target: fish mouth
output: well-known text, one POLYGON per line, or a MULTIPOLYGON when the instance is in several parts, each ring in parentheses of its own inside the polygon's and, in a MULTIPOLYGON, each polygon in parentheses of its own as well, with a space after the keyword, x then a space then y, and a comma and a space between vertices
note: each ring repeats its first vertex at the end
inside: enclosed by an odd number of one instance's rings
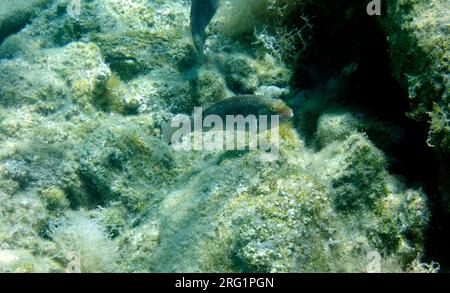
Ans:
POLYGON ((293 118, 294 114, 292 109, 286 109, 288 110, 284 110, 279 113, 281 120, 282 121, 287 121, 293 118))

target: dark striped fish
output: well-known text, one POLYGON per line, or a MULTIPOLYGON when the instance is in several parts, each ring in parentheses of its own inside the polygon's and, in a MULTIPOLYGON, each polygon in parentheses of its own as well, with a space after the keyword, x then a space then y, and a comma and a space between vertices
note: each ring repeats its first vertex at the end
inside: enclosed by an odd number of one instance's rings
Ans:
MULTIPOLYGON (((290 120, 293 116, 293 110, 289 107, 281 100, 268 98, 264 96, 254 95, 242 95, 238 96, 227 98, 212 105, 202 111, 202 119, 210 115, 216 115, 220 117, 225 124, 227 114, 234 116, 240 115, 244 116, 244 118, 250 115, 254 115, 257 119, 261 115, 265 115, 269 116, 278 114, 281 122, 290 120)), ((169 123, 163 124, 161 128, 162 132, 163 138, 169 143, 173 134, 178 128, 172 128, 169 121, 169 123)), ((194 125, 194 116, 191 116, 187 119, 190 119, 191 127, 194 125)))
POLYGON ((257 116, 262 115, 279 115, 282 122, 291 119, 293 116, 293 111, 281 100, 268 98, 264 96, 254 95, 241 95, 238 96, 227 98, 212 105, 203 111, 203 116, 205 117, 209 115, 217 115, 224 119, 225 119, 227 115, 242 115, 245 117, 249 115, 253 115, 257 116))
POLYGON ((214 16, 218 8, 219 4, 219 0, 192 0, 190 20, 191 24, 191 29, 194 45, 199 55, 203 55, 205 39, 205 30, 208 25, 214 16))

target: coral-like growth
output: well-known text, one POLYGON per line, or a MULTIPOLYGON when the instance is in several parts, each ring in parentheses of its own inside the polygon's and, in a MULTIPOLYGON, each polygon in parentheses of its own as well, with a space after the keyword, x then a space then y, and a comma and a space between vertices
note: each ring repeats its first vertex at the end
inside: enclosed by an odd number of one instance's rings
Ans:
POLYGON ((226 94, 226 86, 225 81, 221 74, 218 72, 201 68, 197 74, 197 78, 193 80, 194 98, 198 105, 203 105, 203 106, 217 102, 225 98, 226 94))
POLYGON ((250 35, 254 43, 270 54, 279 61, 289 61, 295 63, 300 56, 307 48, 310 42, 311 25, 303 10, 308 1, 302 0, 289 1, 287 0, 232 0, 230 1, 225 1, 223 12, 222 12, 224 19, 221 29, 222 33, 234 36, 250 35))
MULTIPOLYGON (((408 93, 411 109, 408 115, 417 120, 428 121, 430 125, 427 143, 436 150, 441 157, 442 162, 447 161, 450 153, 450 122, 449 115, 450 77, 450 48, 448 38, 448 24, 450 20, 447 1, 443 0, 422 1, 418 0, 411 0, 407 1, 394 1, 387 3, 387 18, 382 23, 388 35, 394 75, 408 93)), ((449 177, 448 168, 444 162, 441 167, 441 192, 446 202, 450 202, 450 190, 447 184, 449 177)), ((446 208, 450 210, 448 203, 446 208)))
POLYGON ((36 12, 43 8, 54 0, 4 0, 0 2, 0 44, 4 38, 11 34, 20 30, 32 17, 36 16, 36 12))
MULTIPOLYGON (((44 10, 21 31, 6 38, 0 46, 0 215, 0 271, 25 272, 73 271, 90 272, 314 272, 319 271, 362 272, 367 270, 367 252, 379 251, 383 271, 406 271, 435 270, 420 264, 424 251, 424 231, 429 221, 429 211, 425 192, 389 172, 391 158, 378 148, 391 143, 395 127, 355 107, 341 105, 340 96, 346 91, 348 75, 326 72, 320 84, 301 89, 292 79, 298 77, 296 60, 308 47, 311 27, 308 18, 304 17, 306 0, 246 0, 226 1, 209 27, 204 60, 196 60, 189 32, 189 1, 105 0, 82 1, 80 15, 67 15, 67 0, 60 0, 44 10), (176 151, 160 139, 160 125, 174 113, 191 113, 193 106, 205 106, 233 95, 248 93, 283 99, 295 110, 294 122, 280 125, 280 145, 277 160, 267 161, 264 151, 176 151)), ((447 114, 445 103, 437 101, 434 110, 433 132, 445 134, 447 114)), ((445 135, 433 135, 432 145, 446 144, 445 135)), ((421 82, 411 74, 410 82, 421 82)), ((428 43, 423 47, 434 50, 428 43)))
POLYGON ((258 78, 257 80, 255 65, 253 61, 245 56, 238 56, 223 56, 220 61, 220 67, 225 74, 227 84, 230 89, 237 94, 252 94, 257 89, 258 85, 258 78))
POLYGON ((59 261, 65 264, 68 272, 113 272, 117 270, 116 262, 117 246, 113 241, 109 239, 108 235, 102 226, 97 223, 97 221, 87 218, 80 213, 74 213, 67 218, 51 224, 48 235, 55 244, 55 250, 54 254, 59 261))
POLYGON ((92 97, 102 93, 110 72, 109 68, 104 63, 97 46, 93 44, 73 43, 63 48, 44 50, 33 56, 0 61, 0 93, 2 97, 0 104, 7 107, 16 107, 26 105, 30 105, 38 111, 46 113, 55 111, 72 102, 78 103, 84 107, 88 107, 92 97))

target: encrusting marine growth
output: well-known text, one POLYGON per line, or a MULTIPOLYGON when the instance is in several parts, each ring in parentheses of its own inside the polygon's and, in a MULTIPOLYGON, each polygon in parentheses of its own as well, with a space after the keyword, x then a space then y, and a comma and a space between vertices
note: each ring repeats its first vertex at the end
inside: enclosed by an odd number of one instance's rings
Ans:
MULTIPOLYGON (((310 79, 304 78, 302 65, 305 59, 314 57, 318 36, 314 35, 314 18, 309 19, 307 8, 315 4, 305 0, 229 0, 192 2, 184 0, 103 0, 81 1, 80 15, 68 15, 68 0, 55 0, 31 18, 22 31, 12 30, 0 25, 0 113, 0 272, 304 272, 367 272, 368 253, 379 252, 382 272, 433 271, 423 264, 425 232, 430 220, 429 200, 420 184, 415 184, 390 170, 391 155, 383 151, 378 141, 390 142, 396 125, 345 101, 350 88, 359 86, 351 80, 359 71, 344 76, 337 74, 344 66, 336 65, 336 70, 309 69, 317 73, 310 79), (204 150, 176 151, 162 139, 161 126, 178 113, 190 114, 195 107, 203 107, 207 114, 280 114, 288 121, 279 125, 280 142, 277 160, 266 161, 262 150, 204 150), (208 62, 198 62, 198 55, 208 51, 208 62)), ((430 143, 445 148, 445 100, 424 102, 437 96, 424 94, 415 99, 432 108, 420 108, 421 113, 434 110, 430 143)), ((413 33, 425 15, 409 23, 398 5, 423 6, 419 0, 398 0, 389 5, 393 23, 405 29, 405 23, 412 24, 402 34, 420 39, 420 46, 428 48, 425 28, 413 33)), ((409 76, 408 85, 433 80, 417 74, 409 76)), ((445 50, 433 51, 436 69, 440 66, 445 50)), ((394 53, 411 43, 397 43, 395 38, 390 40, 394 53)), ((403 63, 394 59, 397 76, 403 76, 403 63)), ((349 19, 359 19, 345 3, 349 19)), ((334 59, 324 55, 323 63, 335 65, 334 59)), ((318 1, 317 6, 328 7, 329 1, 318 1)), ((416 85, 417 94, 426 90, 416 85)), ((433 0, 434 5, 442 5, 443 1, 433 0)))

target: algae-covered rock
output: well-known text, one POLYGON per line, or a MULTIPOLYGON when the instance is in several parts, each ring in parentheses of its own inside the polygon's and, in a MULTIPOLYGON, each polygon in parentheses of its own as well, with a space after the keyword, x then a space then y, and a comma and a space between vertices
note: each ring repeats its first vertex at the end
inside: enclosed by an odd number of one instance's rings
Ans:
POLYGON ((322 147, 327 145, 334 141, 341 141, 347 138, 351 134, 357 130, 361 128, 361 122, 349 113, 323 113, 319 118, 317 122, 317 132, 316 136, 318 145, 322 147))
POLYGON ((281 149, 281 158, 275 162, 265 162, 257 151, 206 166, 186 184, 167 195, 161 205, 160 213, 147 221, 159 221, 159 241, 149 262, 151 270, 162 271, 284 272, 291 271, 365 271, 364 259, 369 251, 383 251, 387 262, 382 264, 389 271, 402 271, 400 263, 409 264, 421 249, 417 245, 423 237, 422 232, 428 221, 426 198, 420 191, 407 190, 395 179, 388 175, 383 165, 384 157, 363 135, 355 134, 345 142, 336 142, 335 147, 345 149, 353 146, 357 152, 343 152, 344 156, 325 151, 315 154, 308 153, 301 141, 292 134, 292 130, 284 130, 286 140, 281 149), (394 258, 398 265, 392 265, 388 260, 394 258), (392 230, 386 231, 387 222, 392 230), (355 176, 346 181, 345 176, 355 176))
POLYGON ((344 211, 352 211, 356 206, 373 208, 374 203, 378 197, 383 195, 384 191, 384 186, 383 182, 387 175, 385 171, 386 163, 384 155, 367 139, 361 134, 357 133, 353 133, 338 144, 331 144, 321 152, 326 153, 325 158, 329 156, 330 160, 326 162, 322 167, 322 172, 318 172, 328 179, 329 179, 335 191, 334 204, 336 209, 344 211))
POLYGON ((31 251, 21 250, 8 250, 0 250, 0 271, 10 273, 52 273, 61 271, 61 267, 55 262, 49 258, 45 258, 33 256, 31 251))
POLYGON ((111 68, 125 78, 141 73, 148 72, 158 67, 169 65, 176 67, 180 65, 188 51, 184 51, 178 42, 183 41, 178 30, 168 31, 162 34, 148 30, 135 30, 128 32, 124 32, 109 34, 100 34, 89 39, 98 44, 111 68))
MULTIPOLYGON (((449 180, 449 173, 447 165, 450 149, 449 139, 450 135, 449 113, 450 109, 449 103, 450 89, 450 47, 448 38, 450 17, 448 11, 448 2, 444 0, 423 1, 417 0, 405 0, 401 1, 391 1, 387 3, 387 18, 383 19, 382 23, 387 33, 390 47, 394 77, 401 83, 408 94, 411 107, 409 116, 417 120, 429 122, 429 131, 427 143, 437 151, 442 162, 440 179, 441 183, 441 192, 444 197, 444 201, 448 203, 450 196, 450 190, 446 184, 449 180)), ((446 203, 448 211, 450 206, 446 203)))
POLYGON ((209 28, 204 60, 197 60, 189 36, 189 1, 103 0, 81 1, 80 14, 68 15, 67 0, 61 0, 46 8, 21 31, 8 37, 0 46, 0 224, 0 271, 26 272, 367 272, 368 253, 380 253, 382 272, 401 272, 416 270, 424 254, 425 231, 430 217, 427 197, 422 189, 389 172, 390 157, 378 147, 391 142, 389 122, 379 121, 360 109, 340 104, 339 96, 347 84, 333 72, 324 74, 330 80, 310 89, 295 88, 296 62, 309 44, 310 27, 306 17, 291 17, 303 13, 304 1, 231 1, 225 1, 209 28), (236 94, 258 94, 287 101, 297 115, 293 124, 284 123, 279 127, 280 147, 275 160, 268 160, 263 150, 248 151, 177 151, 161 139, 160 127, 175 113, 191 113, 194 106, 205 106, 236 94), (259 19, 226 14, 237 8, 248 8, 240 12, 267 17, 259 19), (226 20, 236 25, 233 32, 226 20))
POLYGON ((38 10, 42 9, 53 1, 53 0, 10 0, 5 0, 0 2, 0 44, 3 40, 3 39, 9 35, 18 31, 25 26, 26 23, 29 22, 32 17, 36 16, 38 10))
POLYGON ((197 78, 192 81, 194 90, 195 99, 199 105, 207 105, 212 103, 217 102, 225 98, 226 94, 226 85, 223 77, 218 72, 201 68, 196 74, 197 78))
POLYGON ((10 61, 10 60, 1 61, 0 68, 1 82, 0 89, 2 97, 1 102, 2 106, 8 106, 12 107, 20 105, 40 104, 44 107, 48 106, 48 101, 54 101, 56 107, 64 103, 67 96, 67 89, 64 81, 53 71, 19 60, 10 61))
POLYGON ((98 49, 94 44, 73 43, 63 48, 47 49, 32 58, 19 58, 12 60, 0 60, 0 94, 2 98, 0 102, 1 106, 10 107, 31 106, 35 109, 42 112, 53 112, 73 101, 87 107, 92 97, 102 93, 110 71, 103 61, 98 49))
MULTIPOLYGON (((436 0, 430 2, 410 0, 411 1, 394 1, 388 3, 387 17, 385 24, 389 39, 389 43, 391 47, 394 76, 407 87, 412 106, 410 115, 417 119, 426 119, 427 113, 431 112, 431 121, 438 114, 439 110, 448 111, 449 81, 449 61, 448 27, 449 17, 447 11, 447 2, 436 0), (434 110, 432 104, 436 104, 434 110)), ((447 124, 432 130, 430 134, 430 143, 433 144, 433 137, 441 137, 445 139, 445 135, 438 135, 447 128, 448 135, 448 120, 447 124)), ((445 145, 440 145, 438 139, 435 146, 446 147, 445 145)))
MULTIPOLYGON (((88 136, 76 155, 80 160, 79 176, 89 191, 89 196, 86 200, 88 205, 104 204, 110 201, 122 201, 127 208, 134 210, 142 210, 148 200, 159 190, 172 181, 177 169, 177 162, 171 148, 155 137, 149 137, 149 133, 144 132, 142 127, 130 128, 132 121, 128 121, 123 125, 114 122, 110 119, 107 124, 99 125, 98 129, 88 136)), ((83 203, 83 199, 73 199, 79 200, 83 203)), ((150 127, 152 122, 148 121, 150 127)))
POLYGON ((67 218, 63 218, 56 222, 53 222, 47 234, 55 244, 54 253, 54 257, 67 266, 66 272, 78 273, 101 272, 114 272, 117 270, 116 263, 117 244, 109 238, 104 228, 95 220, 88 218, 81 213, 67 214, 67 218))
POLYGON ((255 66, 254 61, 249 58, 242 56, 237 55, 235 56, 223 56, 223 64, 220 65, 226 77, 226 81, 228 86, 231 90, 237 94, 252 94, 256 89, 258 85, 258 80, 256 74, 256 70, 255 66))

